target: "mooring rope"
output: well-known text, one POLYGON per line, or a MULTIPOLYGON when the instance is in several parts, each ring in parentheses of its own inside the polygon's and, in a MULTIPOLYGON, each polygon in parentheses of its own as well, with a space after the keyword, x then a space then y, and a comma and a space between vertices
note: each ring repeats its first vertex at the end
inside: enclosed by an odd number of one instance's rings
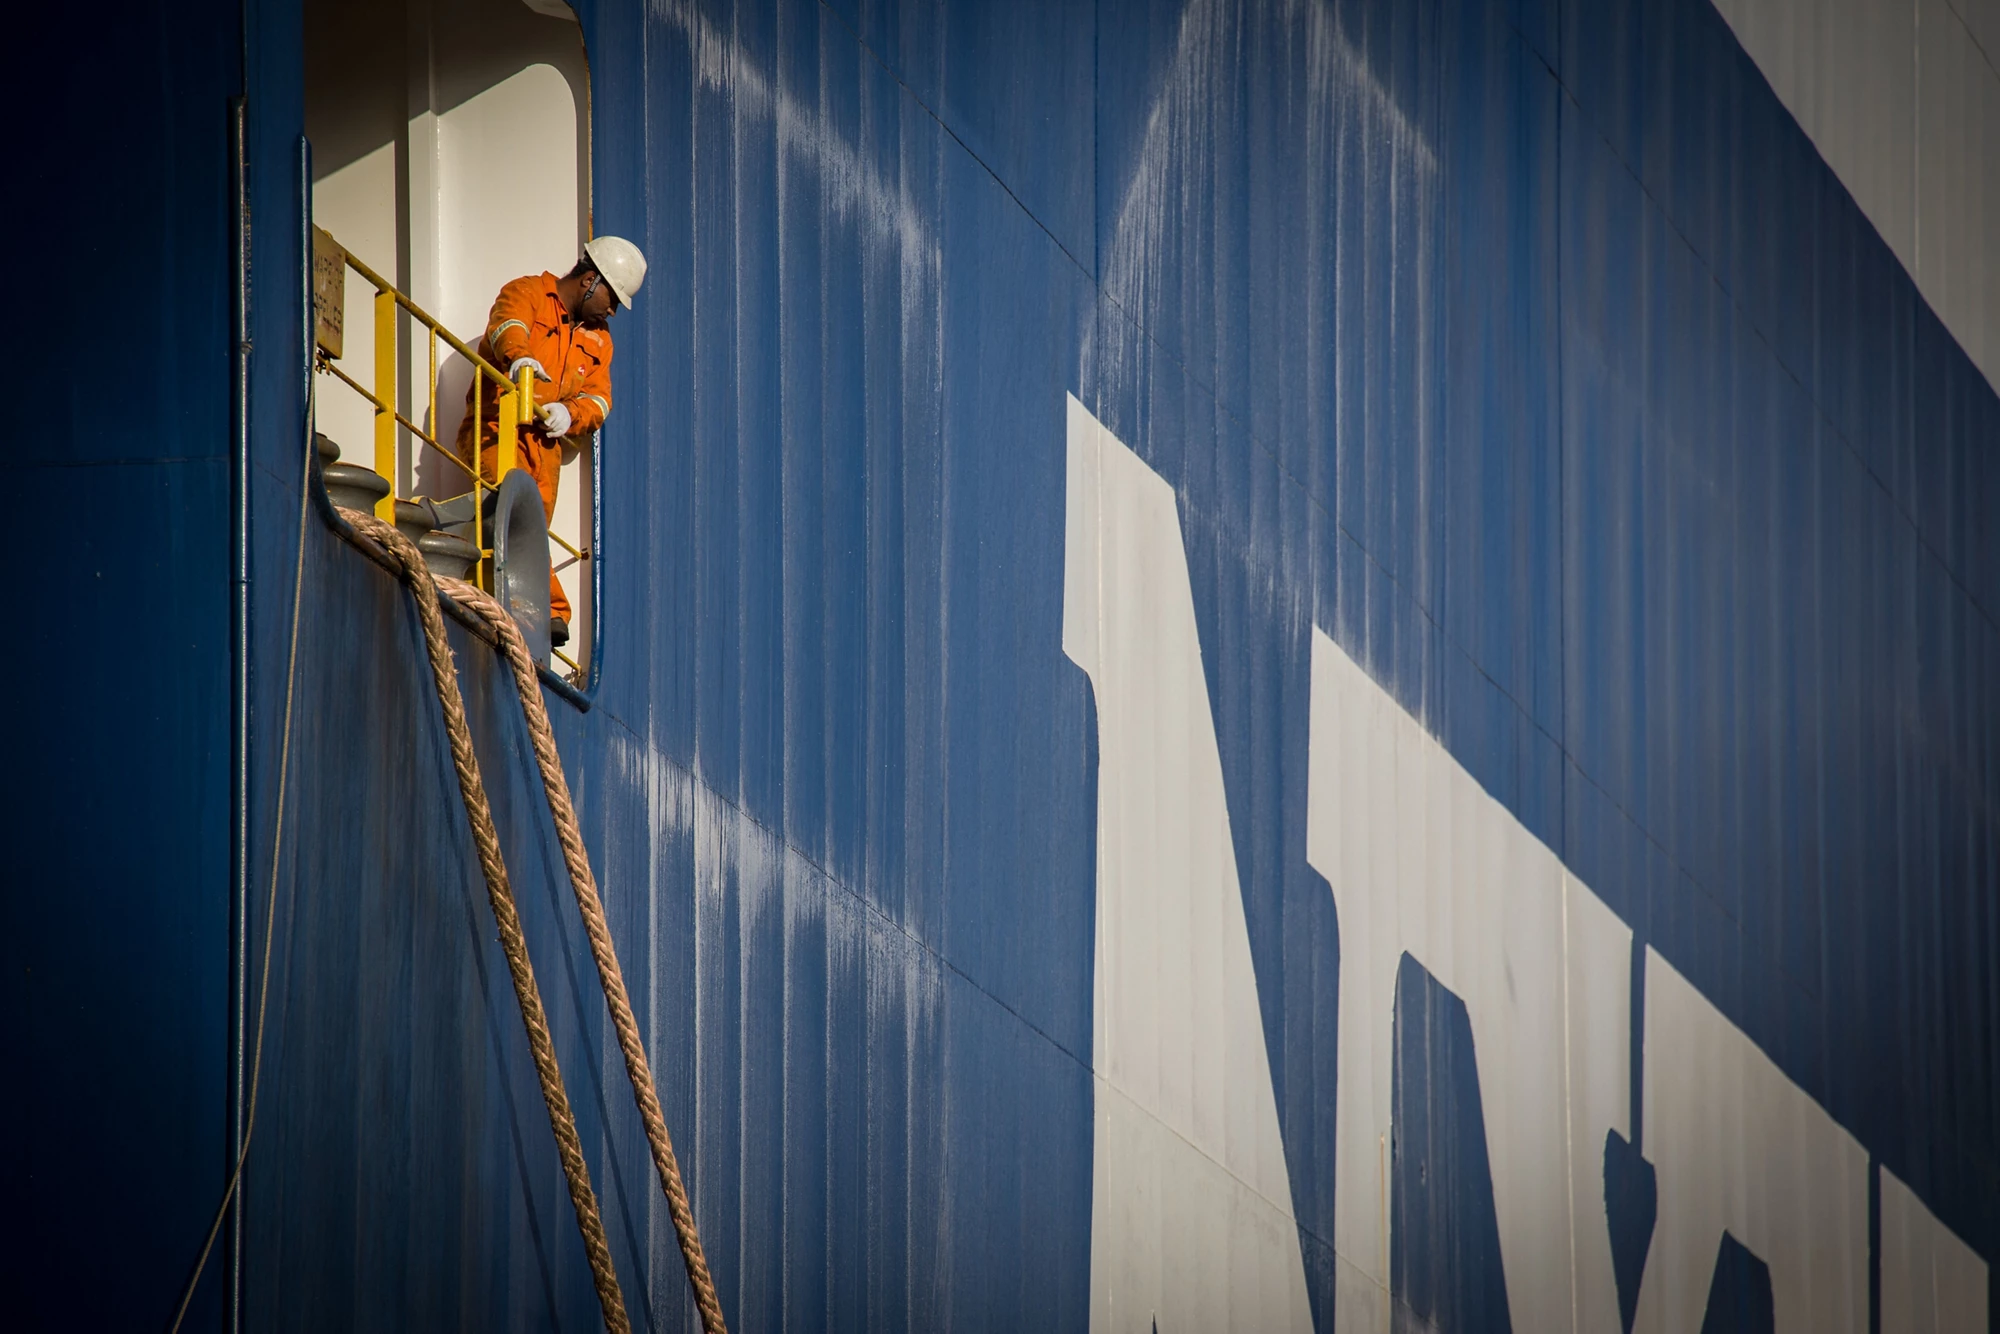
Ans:
POLYGON ((704 1252, 581 831, 541 691, 539 676, 516 621, 491 595, 460 579, 432 579, 416 546, 391 526, 369 514, 342 510, 352 526, 391 554, 417 595, 428 650, 451 738, 454 761, 514 982, 608 1327, 621 1332, 628 1328, 614 1270, 555 1057, 485 795, 437 597, 440 588, 490 630, 511 669, 556 832, 692 1288, 705 1334, 727 1334, 726 1322, 704 1252))
POLYGON ((564 1086, 477 760, 440 605, 437 585, 415 544, 393 526, 369 514, 343 509, 340 514, 359 532, 380 545, 400 567, 416 599, 432 672, 449 735, 453 762, 505 955, 607 1328, 614 1334, 629 1334, 630 1326, 578 1133, 564 1086))
POLYGON ((491 595, 464 581, 444 578, 437 581, 459 606, 474 614, 493 631, 512 672, 575 897, 593 953, 620 1046, 706 1334, 726 1334, 726 1326, 655 1087, 647 1053, 633 1013, 598 888, 592 872, 541 691, 537 670, 516 621, 491 595))

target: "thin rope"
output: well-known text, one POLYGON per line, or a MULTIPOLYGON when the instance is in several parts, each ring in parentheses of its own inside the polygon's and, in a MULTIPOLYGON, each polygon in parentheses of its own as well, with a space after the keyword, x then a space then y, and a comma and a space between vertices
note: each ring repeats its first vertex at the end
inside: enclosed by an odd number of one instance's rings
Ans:
MULTIPOLYGON (((284 833, 285 805, 295 692, 298 637, 301 614, 307 514, 312 474, 311 457, 315 444, 311 429, 304 432, 306 454, 302 461, 297 546, 279 766, 276 796, 277 805, 269 880, 270 890, 260 968, 259 995, 253 1058, 244 1132, 236 1162, 194 1270, 186 1286, 169 1333, 178 1333, 241 1180, 255 1127, 276 908, 278 872, 284 833)), ((314 394, 308 383, 305 420, 310 423, 314 416, 314 394)))
POLYGON ((340 514, 360 533, 374 540, 398 563, 416 599, 433 676, 445 718, 455 769, 513 984, 607 1328, 614 1334, 629 1334, 630 1326, 570 1105, 566 1093, 479 768, 438 597, 438 587, 415 544, 391 525, 369 514, 343 509, 340 514))
POLYGON ((601 982, 706 1334, 726 1334, 726 1325, 656 1090, 647 1052, 630 1002, 600 894, 594 878, 541 691, 538 673, 516 621, 491 595, 462 580, 440 578, 439 587, 493 630, 512 672, 568 872, 601 982))

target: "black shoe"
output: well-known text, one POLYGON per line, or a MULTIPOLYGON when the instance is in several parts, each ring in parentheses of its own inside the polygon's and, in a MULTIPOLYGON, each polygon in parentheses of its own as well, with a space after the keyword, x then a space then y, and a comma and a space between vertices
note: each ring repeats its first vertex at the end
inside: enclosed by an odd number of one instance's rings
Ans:
POLYGON ((552 647, 560 648, 568 643, 570 637, 568 621, 558 618, 551 618, 549 623, 550 639, 552 647))

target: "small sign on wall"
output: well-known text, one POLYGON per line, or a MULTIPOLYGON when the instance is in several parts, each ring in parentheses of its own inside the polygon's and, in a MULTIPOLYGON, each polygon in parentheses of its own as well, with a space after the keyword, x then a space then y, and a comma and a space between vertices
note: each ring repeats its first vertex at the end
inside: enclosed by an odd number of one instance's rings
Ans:
POLYGON ((315 341, 328 357, 339 360, 343 352, 344 296, 346 260, 344 248, 327 232, 315 226, 313 230, 313 303, 315 319, 315 341))

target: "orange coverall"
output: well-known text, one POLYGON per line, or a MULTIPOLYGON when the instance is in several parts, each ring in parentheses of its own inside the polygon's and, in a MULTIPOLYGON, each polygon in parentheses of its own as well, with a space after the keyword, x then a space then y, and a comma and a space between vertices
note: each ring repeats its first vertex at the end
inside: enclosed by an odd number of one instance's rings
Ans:
MULTIPOLYGON (((610 409, 610 369, 613 347, 609 333, 600 327, 573 323, 558 295, 556 275, 546 272, 509 281, 499 292, 478 352, 504 372, 519 356, 539 361, 552 380, 532 382, 536 406, 561 401, 570 411, 571 425, 565 438, 550 438, 538 417, 518 431, 519 463, 534 476, 548 516, 553 517, 564 440, 578 445, 604 421, 610 409)), ((467 413, 460 425, 456 447, 459 457, 469 463, 472 457, 472 395, 480 392, 480 464, 483 477, 492 482, 497 469, 499 387, 482 374, 468 388, 467 413)), ((571 608, 559 580, 551 574, 550 611, 551 617, 571 621, 571 608)))

